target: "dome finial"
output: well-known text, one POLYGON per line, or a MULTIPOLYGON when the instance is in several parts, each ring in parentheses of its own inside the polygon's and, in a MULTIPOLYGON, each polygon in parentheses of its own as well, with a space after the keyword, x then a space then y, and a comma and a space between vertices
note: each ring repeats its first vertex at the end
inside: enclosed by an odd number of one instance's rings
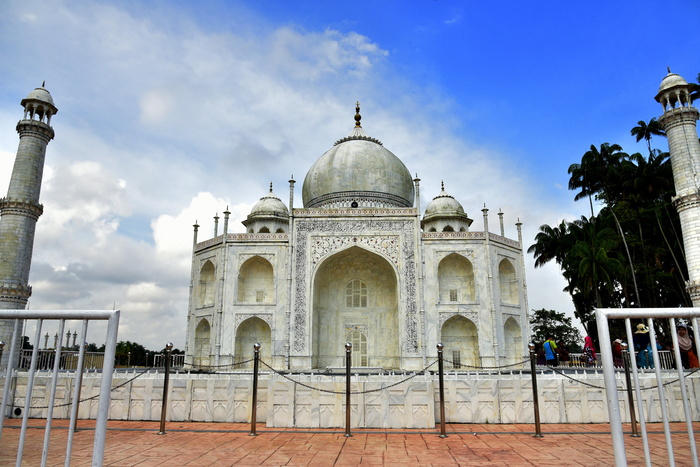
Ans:
POLYGON ((361 124, 360 123, 361 119, 360 110, 360 104, 358 100, 356 103, 356 114, 354 118, 356 123, 355 124, 355 128, 361 128, 361 124))
POLYGON ((270 182, 270 186, 269 191, 271 194, 273 191, 273 184, 274 183, 270 182))
POLYGON ((42 88, 45 88, 45 79, 42 83, 42 88))
POLYGON ((667 66, 667 70, 670 75, 671 73, 671 71, 669 66, 667 66))
POLYGON ((441 181, 441 191, 445 192, 443 191, 445 191, 444 185, 444 181, 445 180, 441 181))

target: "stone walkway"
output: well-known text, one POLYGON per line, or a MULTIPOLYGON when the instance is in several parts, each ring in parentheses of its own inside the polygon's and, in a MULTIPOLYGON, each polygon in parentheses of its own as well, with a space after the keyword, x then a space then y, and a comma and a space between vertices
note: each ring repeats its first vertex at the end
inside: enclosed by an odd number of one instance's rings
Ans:
MULTIPOLYGON (((543 438, 534 438, 534 425, 447 425, 447 438, 439 438, 439 430, 355 430, 352 437, 344 437, 344 430, 269 429, 260 423, 256 428, 258 436, 250 436, 249 424, 169 422, 166 426, 166 435, 158 435, 159 422, 109 421, 104 466, 287 466, 331 466, 380 465, 410 467, 415 465, 426 466, 476 465, 481 466, 607 466, 615 464, 608 424, 551 424, 542 426, 543 438)), ((90 466, 95 421, 80 420, 79 427, 84 428, 75 434, 71 466, 90 466)), ((35 466, 40 464, 44 434, 45 420, 30 420, 24 451, 23 465, 35 466)), ((14 465, 22 420, 8 419, 5 423, 0 442, 0 466, 14 465)), ((67 420, 54 420, 48 465, 64 465, 67 420)), ((669 465, 662 424, 647 424, 653 465, 669 465)), ((692 465, 688 438, 685 424, 674 423, 672 438, 677 466, 692 465)), ((629 465, 644 465, 641 439, 626 435, 625 440, 629 465)), ((695 423, 694 429, 697 434, 700 429, 700 423, 695 423)))

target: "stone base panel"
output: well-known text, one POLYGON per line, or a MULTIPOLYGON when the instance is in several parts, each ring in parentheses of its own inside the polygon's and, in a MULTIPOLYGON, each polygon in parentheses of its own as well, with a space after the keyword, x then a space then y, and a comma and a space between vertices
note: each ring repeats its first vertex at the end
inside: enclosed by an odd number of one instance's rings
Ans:
MULTIPOLYGON (((439 387, 436 375, 419 375, 407 381, 405 375, 382 376, 354 375, 351 382, 351 391, 364 393, 351 395, 351 425, 356 428, 434 428, 439 421, 439 387)), ((292 382, 278 375, 260 375, 256 421, 276 427, 337 428, 345 425, 345 378, 314 375, 295 375, 292 382)), ((515 373, 495 375, 445 375, 445 414, 447 423, 535 423, 531 381, 528 374, 515 373)), ((252 374, 222 375, 171 374, 166 421, 181 421, 249 423, 251 415, 252 374)), ((543 423, 608 423, 608 414, 602 373, 582 373, 569 376, 592 386, 584 385, 555 374, 538 376, 540 418, 543 423)), ((163 390, 163 375, 148 374, 126 383, 135 373, 115 375, 112 387, 127 383, 112 392, 109 418, 117 420, 160 421, 163 390)), ((51 372, 40 372, 35 380, 29 417, 45 418, 47 414, 45 394, 50 387, 51 372)), ((74 374, 59 376, 54 418, 68 418, 70 414, 69 402, 73 392, 74 374)), ((676 372, 665 372, 665 379, 668 383, 666 394, 670 421, 684 421, 680 388, 673 382, 677 377, 676 372)), ((659 422, 661 413, 657 391, 643 391, 642 408, 648 422, 659 422)), ((700 421, 700 375, 695 374, 686 378, 694 421, 700 421)), ((12 385, 10 414, 15 408, 25 406, 27 373, 23 371, 12 385)), ((84 375, 81 399, 99 395, 100 374, 84 375)), ((99 401, 97 397, 79 405, 79 419, 96 418, 99 401)), ((655 387, 654 374, 643 374, 640 379, 641 387, 655 387)), ((624 422, 629 422, 626 397, 620 397, 620 413, 624 422)), ((624 387, 624 373, 617 372, 617 387, 624 387)))

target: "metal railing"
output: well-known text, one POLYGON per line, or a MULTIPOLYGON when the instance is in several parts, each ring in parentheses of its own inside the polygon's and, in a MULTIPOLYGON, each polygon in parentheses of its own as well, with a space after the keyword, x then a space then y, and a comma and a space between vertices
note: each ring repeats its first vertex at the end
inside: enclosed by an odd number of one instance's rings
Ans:
MULTIPOLYGON (((699 463, 692 421, 692 414, 686 386, 685 373, 682 362, 676 329, 676 319, 692 320, 692 324, 695 331, 695 346, 700 349, 700 336, 698 332, 698 317, 700 317, 700 308, 666 308, 662 309, 640 308, 638 309, 596 309, 596 318, 600 344, 606 395, 615 463, 617 467, 627 466, 625 442, 622 426, 618 391, 608 321, 612 319, 624 319, 628 342, 633 342, 631 319, 642 319, 646 321, 652 353, 658 394, 658 402, 661 412, 664 429, 669 467, 675 466, 675 456, 671 439, 668 402, 665 396, 665 389, 668 383, 664 383, 661 362, 653 320, 668 320, 668 325, 673 343, 674 362, 678 377, 677 383, 682 394, 683 408, 689 442, 692 465, 697 467, 699 463)), ((645 411, 639 409, 639 418, 646 466, 651 466, 650 450, 646 427, 645 411)), ((640 387, 638 366, 635 358, 629 359, 632 368, 633 384, 638 408, 643 401, 640 387)))
MULTIPOLYGON (((7 411, 11 380, 16 377, 17 370, 13 367, 20 354, 18 346, 23 320, 36 320, 35 343, 40 341, 43 320, 59 320, 59 336, 63 333, 66 320, 82 320, 81 342, 85 342, 89 320, 104 320, 108 321, 97 418, 95 426, 92 462, 92 466, 101 466, 103 462, 110 402, 112 377, 114 366, 120 310, 100 311, 68 311, 0 310, 0 319, 13 319, 15 324, 3 391, 2 402, 0 406, 0 441, 2 437, 2 430, 7 411)), ((22 465, 22 460, 34 383, 40 352, 36 347, 32 352, 28 377, 23 415, 17 450, 16 465, 22 465)), ((70 465, 73 440, 77 419, 80 390, 85 361, 85 346, 81 346, 76 367, 76 380, 72 399, 71 414, 66 448, 65 465, 70 465)), ((45 466, 48 459, 49 445, 59 369, 61 365, 62 349, 59 347, 55 349, 48 409, 44 434, 44 440, 41 465, 45 466)))
MULTIPOLYGON (((54 369, 56 349, 43 349, 37 351, 37 355, 36 370, 50 370, 54 369)), ((75 370, 78 366, 80 351, 72 351, 62 350, 59 365, 59 370, 75 370)), ((102 368, 104 365, 104 352, 84 352, 84 364, 83 368, 90 369, 102 368)), ((18 368, 29 370, 34 350, 26 350, 22 349, 20 353, 18 368)))

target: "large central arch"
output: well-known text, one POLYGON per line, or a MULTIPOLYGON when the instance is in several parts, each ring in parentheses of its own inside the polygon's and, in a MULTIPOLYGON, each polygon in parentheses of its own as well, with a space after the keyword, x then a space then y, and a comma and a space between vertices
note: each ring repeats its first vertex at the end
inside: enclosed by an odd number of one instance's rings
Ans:
POLYGON ((349 342, 364 343, 353 348, 354 362, 362 362, 362 366, 388 368, 398 368, 400 363, 399 346, 398 293, 396 272, 390 263, 379 255, 359 247, 354 246, 328 257, 318 268, 313 278, 313 328, 312 332, 313 366, 320 369, 344 366, 344 343, 349 342))

